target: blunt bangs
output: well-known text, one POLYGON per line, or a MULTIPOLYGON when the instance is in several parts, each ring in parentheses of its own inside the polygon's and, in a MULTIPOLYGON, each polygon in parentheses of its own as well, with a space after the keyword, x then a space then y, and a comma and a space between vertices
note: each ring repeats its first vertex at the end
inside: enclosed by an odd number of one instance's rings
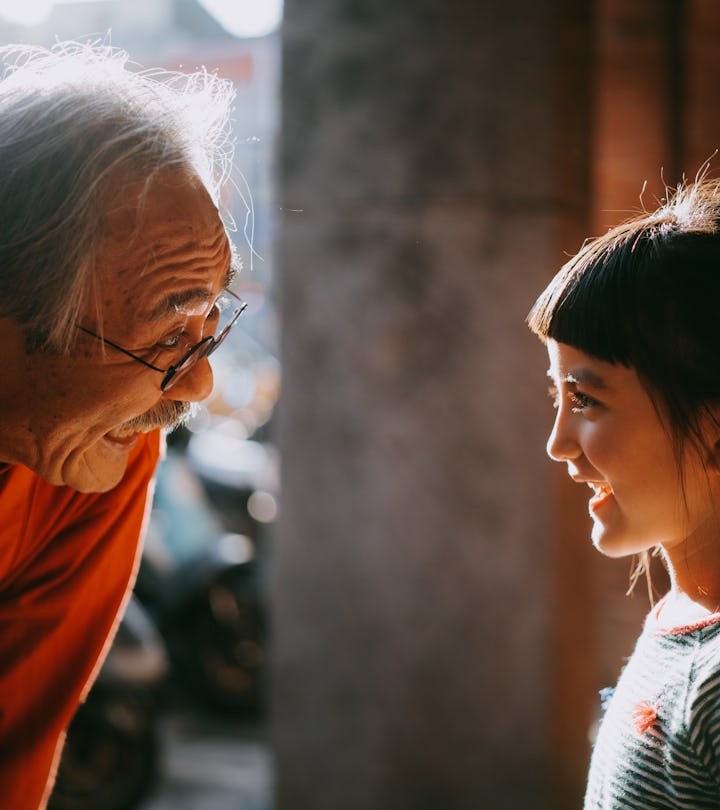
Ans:
POLYGON ((572 346, 602 361, 634 368, 651 392, 657 393, 670 409, 674 423, 686 421, 689 413, 702 406, 720 404, 720 330, 717 325, 716 307, 720 297, 720 232, 682 230, 667 223, 658 228, 657 221, 638 220, 633 227, 623 226, 585 245, 578 254, 565 265, 539 297, 528 316, 528 325, 543 341, 550 339, 572 346), (682 398, 683 419, 676 404, 682 398))
POLYGON ((532 331, 543 340, 552 339, 572 346, 598 359, 627 366, 634 365, 640 336, 638 332, 638 319, 641 314, 638 298, 638 290, 644 287, 646 254, 653 249, 648 239, 639 239, 632 247, 625 243, 614 250, 599 241, 587 243, 580 252, 563 267, 539 297, 528 316, 528 323, 532 331))

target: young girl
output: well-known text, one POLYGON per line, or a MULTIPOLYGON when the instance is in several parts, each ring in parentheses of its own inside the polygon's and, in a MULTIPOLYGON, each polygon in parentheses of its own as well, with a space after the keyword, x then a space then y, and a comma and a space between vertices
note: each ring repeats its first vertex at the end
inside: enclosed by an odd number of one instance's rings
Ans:
POLYGON ((683 186, 656 212, 639 216, 587 244, 562 269, 538 299, 529 316, 530 327, 546 344, 557 416, 547 447, 550 458, 565 464, 572 479, 588 487, 593 545, 607 556, 644 555, 658 546, 670 575, 670 592, 654 607, 609 702, 594 746, 584 808, 638 808, 658 810, 720 808, 720 182, 702 180, 683 186))

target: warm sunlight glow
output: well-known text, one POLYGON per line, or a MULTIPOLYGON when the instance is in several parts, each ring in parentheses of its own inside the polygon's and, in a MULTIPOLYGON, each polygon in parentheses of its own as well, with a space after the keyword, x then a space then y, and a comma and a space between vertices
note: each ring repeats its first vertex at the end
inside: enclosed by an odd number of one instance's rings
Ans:
POLYGON ((0 0, 0 17, 8 22, 28 27, 41 24, 49 20, 54 5, 69 4, 83 2, 107 2, 107 0, 0 0))
MULTIPOLYGON (((269 34, 278 28, 282 18, 283 0, 197 0, 201 5, 212 15, 227 32, 237 37, 257 37, 269 34)), ((9 22, 25 26, 38 25, 48 20, 55 4, 71 4, 75 2, 82 2, 86 0, 0 0, 0 17, 9 22)))
POLYGON ((278 28, 282 18, 283 0, 198 0, 208 12, 213 15, 226 31, 237 37, 256 37, 270 34, 278 28))
POLYGON ((52 8, 54 4, 54 0, 0 0, 0 16, 9 22, 25 26, 30 26, 40 24, 49 18, 52 8))

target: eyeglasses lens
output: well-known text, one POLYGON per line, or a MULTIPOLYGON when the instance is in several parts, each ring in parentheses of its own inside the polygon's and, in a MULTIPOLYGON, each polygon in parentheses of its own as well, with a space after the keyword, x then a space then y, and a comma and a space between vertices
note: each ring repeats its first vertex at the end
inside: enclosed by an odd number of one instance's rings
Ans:
POLYGON ((211 355, 223 342, 246 306, 244 302, 238 300, 234 301, 228 297, 223 297, 218 303, 220 314, 215 336, 209 336, 195 346, 174 366, 169 369, 161 388, 166 391, 176 384, 200 360, 211 355), (232 303, 241 305, 235 309, 232 303))

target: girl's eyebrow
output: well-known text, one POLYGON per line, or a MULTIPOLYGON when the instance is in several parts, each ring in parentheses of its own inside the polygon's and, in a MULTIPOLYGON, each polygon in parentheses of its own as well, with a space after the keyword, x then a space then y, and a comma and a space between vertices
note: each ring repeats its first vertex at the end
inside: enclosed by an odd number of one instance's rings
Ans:
MULTIPOLYGON (((567 384, 586 386, 598 390, 606 390, 608 387, 603 378, 595 372, 588 368, 583 367, 568 373, 559 380, 567 384)), ((554 379, 552 369, 548 369, 546 374, 549 378, 554 379)))
POLYGON ((568 373, 562 378, 563 382, 570 384, 585 386, 599 390, 604 390, 608 388, 602 377, 592 370, 584 367, 568 373))

